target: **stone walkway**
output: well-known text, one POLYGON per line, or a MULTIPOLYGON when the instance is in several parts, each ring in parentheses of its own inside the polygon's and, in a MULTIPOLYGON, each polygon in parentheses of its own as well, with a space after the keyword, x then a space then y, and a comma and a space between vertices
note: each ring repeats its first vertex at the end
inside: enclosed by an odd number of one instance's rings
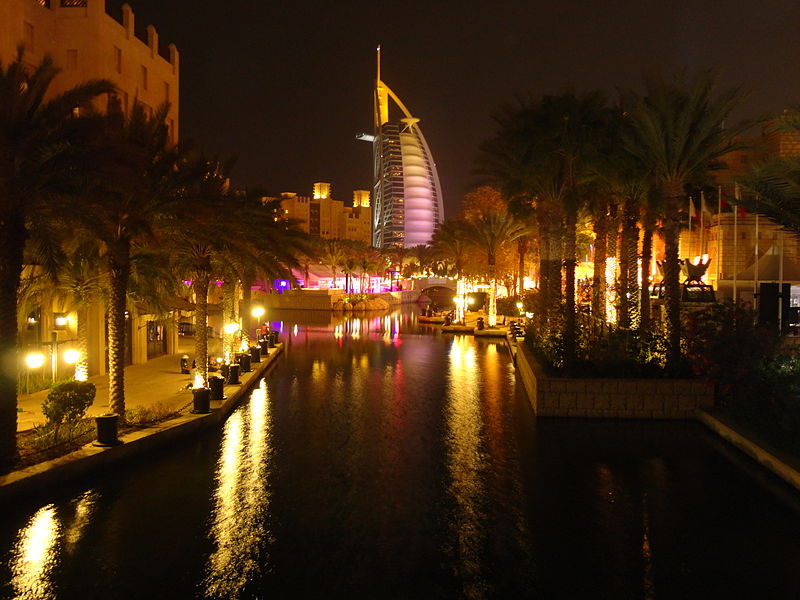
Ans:
MULTIPOLYGON (((180 359, 183 354, 188 354, 190 362, 193 358, 193 338, 180 338, 179 353, 155 358, 144 364, 131 365, 125 368, 125 402, 127 408, 161 406, 174 410, 179 409, 192 401, 192 393, 186 387, 191 381, 191 375, 181 375, 180 370, 180 359)), ((42 403, 50 390, 43 390, 38 392, 18 397, 17 431, 26 431, 37 425, 44 424, 46 420, 41 410, 42 403)), ((108 375, 99 375, 88 378, 96 385, 97 391, 93 404, 87 411, 87 416, 95 416, 110 411, 108 395, 108 375)))

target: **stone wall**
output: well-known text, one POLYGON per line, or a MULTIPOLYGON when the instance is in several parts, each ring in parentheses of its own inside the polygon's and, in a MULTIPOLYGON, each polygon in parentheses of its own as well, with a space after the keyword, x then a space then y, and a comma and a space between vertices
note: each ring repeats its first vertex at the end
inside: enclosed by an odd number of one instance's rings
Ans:
POLYGON ((713 403, 713 389, 705 381, 693 379, 617 379, 561 378, 547 376, 524 343, 519 343, 516 357, 517 369, 535 414, 540 416, 601 418, 680 419, 693 418, 699 409, 711 407, 713 403))

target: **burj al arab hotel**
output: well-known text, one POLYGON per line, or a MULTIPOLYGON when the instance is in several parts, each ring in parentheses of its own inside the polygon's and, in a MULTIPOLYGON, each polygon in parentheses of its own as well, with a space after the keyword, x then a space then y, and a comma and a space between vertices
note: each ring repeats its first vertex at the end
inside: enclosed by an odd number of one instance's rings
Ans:
POLYGON ((441 188, 437 171, 427 143, 419 126, 420 119, 414 117, 394 92, 381 80, 380 67, 380 46, 377 50, 377 73, 374 97, 375 132, 373 136, 361 134, 357 138, 373 142, 374 156, 373 227, 373 245, 380 248, 391 247, 409 247, 429 243, 438 225, 443 219, 443 210, 441 188), (390 98, 404 116, 396 121, 389 121, 389 102, 390 98))

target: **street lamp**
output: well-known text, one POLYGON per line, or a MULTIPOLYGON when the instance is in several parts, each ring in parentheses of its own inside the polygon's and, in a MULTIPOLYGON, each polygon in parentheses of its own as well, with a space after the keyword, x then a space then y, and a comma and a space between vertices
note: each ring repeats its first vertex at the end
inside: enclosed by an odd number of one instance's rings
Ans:
POLYGON ((28 368, 26 379, 26 393, 30 393, 30 371, 34 369, 38 369, 42 367, 45 361, 45 356, 40 352, 33 352, 25 356, 25 363, 28 368))
POLYGON ((258 319, 260 319, 265 313, 265 311, 264 307, 260 306, 255 306, 251 311, 252 316, 258 319))

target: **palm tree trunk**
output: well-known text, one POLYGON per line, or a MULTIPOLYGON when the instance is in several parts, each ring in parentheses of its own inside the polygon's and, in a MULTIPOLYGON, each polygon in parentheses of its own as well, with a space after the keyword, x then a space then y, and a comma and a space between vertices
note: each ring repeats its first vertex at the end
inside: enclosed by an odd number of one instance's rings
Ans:
POLYGON ((252 301, 252 281, 248 276, 247 280, 242 282, 242 312, 241 316, 243 325, 242 328, 242 339, 249 344, 250 334, 254 329, 252 311, 251 305, 252 301))
POLYGON ((649 223, 645 223, 643 235, 642 248, 642 287, 640 297, 640 318, 639 329, 640 337, 643 337, 650 333, 651 317, 650 294, 650 285, 649 280, 650 264, 652 260, 653 226, 649 223))
POLYGON ((222 285, 223 299, 223 355, 226 361, 233 361, 235 351, 234 344, 234 333, 229 333, 224 330, 226 326, 237 322, 235 306, 236 300, 236 281, 225 280, 222 285))
POLYGON ((595 216, 593 227, 595 235, 594 253, 592 297, 591 313, 596 320, 605 321, 606 317, 605 303, 606 299, 606 269, 608 229, 607 210, 607 206, 604 205, 603 210, 598 212, 595 216))
POLYGON ((193 284, 195 299, 195 356, 196 374, 202 378, 202 383, 204 387, 208 387, 208 332, 207 328, 208 314, 208 293, 210 278, 207 274, 194 279, 193 284))
POLYGON ((680 201, 683 197, 682 185, 678 182, 667 182, 664 186, 665 219, 664 226, 665 251, 664 270, 664 288, 668 342, 667 363, 668 368, 674 368, 678 365, 680 358, 681 327, 680 318, 680 293, 679 236, 680 231, 679 210, 680 201))
POLYGON ((80 354, 79 358, 75 366, 75 379, 81 381, 86 381, 88 377, 89 359, 88 361, 89 343, 88 308, 86 306, 77 309, 77 320, 76 329, 78 350, 80 354))
POLYGON ((521 297, 524 291, 524 279, 525 257, 528 251, 529 241, 527 236, 523 236, 517 241, 518 261, 518 278, 517 291, 519 296, 521 297))
POLYGON ((619 300, 620 312, 618 321, 621 328, 629 328, 634 324, 635 316, 638 311, 638 283, 637 279, 638 245, 638 234, 637 223, 638 211, 636 201, 632 198, 626 198, 623 205, 622 216, 621 246, 619 254, 620 278, 620 287, 619 300))
POLYGON ((495 258, 494 254, 490 253, 487 256, 488 270, 490 289, 489 287, 487 314, 487 323, 489 327, 494 327, 497 322, 496 305, 497 285, 495 273, 495 258))
POLYGON ((21 215, 14 214, 5 219, 0 218, 0 292, 0 472, 6 472, 15 461, 17 456, 16 438, 17 422, 17 369, 18 361, 17 338, 17 291, 19 287, 23 263, 23 250, 25 239, 25 230, 21 215))
MULTIPOLYGON (((125 318, 126 306, 126 298, 130 271, 130 267, 124 258, 111 258, 109 262, 109 287, 108 320, 108 354, 109 402, 111 411, 119 415, 124 423, 125 415, 124 378, 126 322, 125 318)), ((124 250, 119 254, 125 257, 124 250)), ((129 248, 126 243, 122 245, 129 248)))
POLYGON ((566 211, 565 236, 565 288, 564 343, 564 364, 567 369, 571 368, 574 363, 576 355, 576 308, 575 285, 576 256, 577 214, 577 208, 570 208, 566 211))

